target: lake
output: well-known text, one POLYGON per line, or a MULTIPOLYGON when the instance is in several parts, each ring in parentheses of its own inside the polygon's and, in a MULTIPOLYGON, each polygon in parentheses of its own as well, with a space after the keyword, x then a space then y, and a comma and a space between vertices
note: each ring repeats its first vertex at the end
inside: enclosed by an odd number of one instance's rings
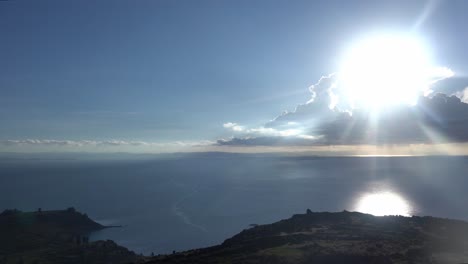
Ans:
POLYGON ((42 209, 63 209, 72 206, 104 225, 121 225, 125 227, 108 229, 94 233, 92 239, 110 239, 138 253, 165 253, 214 245, 254 224, 265 224, 287 218, 296 213, 304 213, 308 207, 313 211, 324 211, 361 210, 385 214, 428 215, 468 220, 468 191, 468 157, 292 157, 288 156, 209 153, 137 159, 82 159, 45 160, 25 159, 2 159, 0 163, 0 209, 16 208, 24 211, 42 209))

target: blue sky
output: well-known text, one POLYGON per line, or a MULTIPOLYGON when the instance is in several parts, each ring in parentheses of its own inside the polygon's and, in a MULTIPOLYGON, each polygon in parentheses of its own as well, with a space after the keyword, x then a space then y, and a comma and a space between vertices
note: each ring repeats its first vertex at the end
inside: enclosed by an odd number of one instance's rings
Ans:
POLYGON ((11 151, 17 149, 16 142, 27 140, 119 142, 151 142, 162 144, 177 142, 206 142, 235 137, 223 124, 234 123, 247 127, 262 126, 278 116, 285 110, 293 111, 297 105, 306 103, 311 97, 308 87, 318 81, 320 77, 336 71, 343 51, 351 40, 367 32, 392 30, 413 32, 421 36, 429 43, 437 64, 449 67, 458 74, 453 78, 437 84, 440 90, 450 95, 467 87, 462 74, 467 71, 468 54, 466 50, 467 35, 463 34, 468 21, 464 11, 468 6, 465 1, 322 1, 72 1, 32 1, 11 0, 0 2, 0 124, 0 140, 12 143, 3 145, 4 150, 11 151))

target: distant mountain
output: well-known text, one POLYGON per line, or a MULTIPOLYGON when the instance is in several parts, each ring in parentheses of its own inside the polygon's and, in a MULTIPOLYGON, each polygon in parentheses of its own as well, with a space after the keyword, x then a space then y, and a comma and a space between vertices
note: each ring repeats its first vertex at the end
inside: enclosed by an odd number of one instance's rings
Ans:
POLYGON ((306 214, 299 214, 287 219, 272 224, 262 225, 253 225, 254 227, 243 231, 217 246, 207 248, 191 250, 170 255, 154 257, 148 263, 260 263, 408 263, 468 263, 468 222, 430 217, 417 217, 389 216, 379 217, 355 212, 325 213, 314 213, 308 210, 306 214))
POLYGON ((6 210, 0 214, 0 263, 4 264, 35 263, 33 264, 56 263, 127 263, 136 262, 139 258, 136 254, 123 247, 119 246, 110 240, 106 241, 89 242, 89 232, 107 228, 91 220, 86 214, 78 213, 73 207, 66 210, 50 211, 23 212, 16 210, 6 210))

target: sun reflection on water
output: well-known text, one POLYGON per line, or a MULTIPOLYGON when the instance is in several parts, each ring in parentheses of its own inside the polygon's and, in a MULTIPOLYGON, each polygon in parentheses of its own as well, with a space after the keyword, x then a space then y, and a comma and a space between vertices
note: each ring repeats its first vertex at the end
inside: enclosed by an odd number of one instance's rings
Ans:
POLYGON ((355 211, 371 214, 377 216, 391 215, 395 215, 410 216, 412 211, 410 204, 403 197, 396 193, 390 192, 380 192, 378 193, 374 193, 366 194, 360 197, 357 202, 355 207, 355 211))

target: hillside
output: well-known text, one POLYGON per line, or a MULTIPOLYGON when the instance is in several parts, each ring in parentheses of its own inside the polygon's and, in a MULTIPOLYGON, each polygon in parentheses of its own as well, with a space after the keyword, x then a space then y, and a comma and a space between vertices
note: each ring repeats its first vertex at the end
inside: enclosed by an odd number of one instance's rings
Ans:
POLYGON ((4 264, 15 263, 95 263, 125 263, 137 261, 137 256, 132 252, 123 247, 119 246, 111 241, 103 241, 89 242, 89 232, 107 228, 91 220, 86 214, 82 214, 76 211, 72 207, 66 210, 27 212, 23 212, 15 210, 6 210, 0 214, 0 263, 4 264))
POLYGON ((412 217, 394 216, 376 217, 371 215, 354 212, 326 213, 314 213, 308 210, 306 214, 299 214, 287 219, 271 224, 257 226, 241 232, 217 246, 201 249, 192 250, 175 254, 155 257, 149 263, 297 263, 468 263, 468 223, 460 221, 428 217, 412 217))
POLYGON ((139 263, 143 262, 157 264, 172 263, 303 263, 426 263, 455 264, 468 263, 468 223, 462 221, 428 217, 418 217, 388 216, 380 217, 354 212, 324 213, 314 213, 309 210, 304 214, 299 214, 272 224, 260 225, 247 229, 224 241, 221 245, 154 257, 141 257, 109 240, 103 241, 89 242, 87 238, 89 233, 106 227, 94 222, 85 215, 70 209, 59 211, 39 211, 26 213, 14 210, 7 210, 0 214, 0 264, 35 263, 139 263))

